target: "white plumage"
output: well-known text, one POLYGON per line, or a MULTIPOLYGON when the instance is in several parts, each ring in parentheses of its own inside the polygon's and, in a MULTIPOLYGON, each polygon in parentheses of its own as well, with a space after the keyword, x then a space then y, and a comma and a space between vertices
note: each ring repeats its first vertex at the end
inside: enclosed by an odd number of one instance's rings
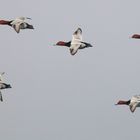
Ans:
POLYGON ((3 82, 3 76, 5 73, 6 72, 2 72, 0 75, 0 82, 3 82))
POLYGON ((82 43, 82 30, 79 28, 73 33, 72 38, 71 45, 69 49, 70 49, 70 53, 73 55, 77 53, 78 50, 82 44, 81 41, 82 43))
POLYGON ((131 112, 134 112, 136 108, 136 107, 140 107, 140 95, 136 95, 132 97, 130 101, 129 107, 130 107, 131 112))
POLYGON ((13 28, 14 28, 17 33, 21 32, 20 31, 20 29, 26 29, 29 25, 31 30, 32 28, 33 30, 33 26, 28 24, 28 23, 25 22, 26 19, 32 19, 30 18, 24 17, 21 17, 17 18, 10 23, 13 28))

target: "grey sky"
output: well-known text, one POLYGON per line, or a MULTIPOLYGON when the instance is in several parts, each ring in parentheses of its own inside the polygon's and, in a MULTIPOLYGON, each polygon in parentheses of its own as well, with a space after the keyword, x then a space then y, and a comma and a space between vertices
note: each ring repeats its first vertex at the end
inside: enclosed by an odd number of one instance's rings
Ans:
POLYGON ((3 90, 4 103, 0 103, 1 118, 0 123, 1 140, 6 140, 80 140, 123 140, 125 139, 130 140, 139 138, 139 126, 138 119, 140 115, 140 109, 138 108, 133 115, 127 106, 113 106, 120 99, 127 99, 136 94, 140 94, 140 40, 135 40, 128 38, 134 33, 140 33, 139 0, 108 0, 104 1, 98 0, 73 0, 69 1, 61 0, 57 1, 51 0, 26 0, 22 1, 16 0, 5 0, 1 2, 0 10, 1 12, 1 19, 13 19, 16 17, 23 16, 32 17, 30 23, 34 25, 35 31, 27 30, 21 31, 19 35, 11 28, 7 26, 0 26, 1 37, 0 70, 7 72, 4 76, 6 82, 12 85, 12 89, 3 90), (90 43, 95 47, 78 51, 75 56, 70 56, 68 48, 58 47, 52 47, 53 44, 60 40, 64 40, 69 41, 73 32, 78 28, 76 27, 81 27, 83 31, 83 40, 90 43))

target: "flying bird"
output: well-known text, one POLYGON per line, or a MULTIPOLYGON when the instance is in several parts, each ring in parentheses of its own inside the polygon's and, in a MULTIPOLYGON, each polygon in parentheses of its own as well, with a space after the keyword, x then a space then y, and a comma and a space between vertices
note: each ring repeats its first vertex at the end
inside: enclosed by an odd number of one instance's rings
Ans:
POLYGON ((134 34, 132 37, 132 38, 139 39, 140 39, 140 35, 138 34, 134 34))
POLYGON ((24 21, 27 19, 31 19, 32 18, 24 17, 20 17, 18 18, 17 18, 14 20, 9 21, 5 20, 0 20, 0 24, 3 25, 8 25, 14 28, 17 33, 21 32, 20 31, 20 29, 34 29, 33 25, 31 25, 24 21))
POLYGON ((115 105, 128 105, 132 113, 135 111, 136 107, 140 107, 140 95, 136 95, 134 96, 129 100, 125 101, 123 100, 117 101, 119 102, 115 105))
POLYGON ((94 47, 90 44, 82 41, 82 30, 83 29, 79 28, 73 33, 72 38, 72 40, 68 42, 60 41, 55 44, 56 45, 60 46, 64 46, 69 47, 69 48, 71 55, 75 55, 77 53, 78 49, 82 49, 90 47, 94 47))

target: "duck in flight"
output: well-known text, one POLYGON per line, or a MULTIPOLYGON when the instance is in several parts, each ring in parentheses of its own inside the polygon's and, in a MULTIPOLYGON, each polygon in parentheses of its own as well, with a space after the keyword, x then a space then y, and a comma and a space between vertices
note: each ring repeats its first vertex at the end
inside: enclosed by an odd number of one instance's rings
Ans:
POLYGON ((68 42, 60 41, 55 44, 56 45, 60 46, 64 46, 69 47, 69 48, 71 55, 75 55, 79 49, 85 49, 83 48, 94 47, 90 44, 82 41, 82 30, 83 29, 79 28, 73 33, 72 38, 72 40, 68 42))
POLYGON ((18 17, 20 18, 15 18, 17 19, 9 21, 7 20, 0 20, 0 25, 8 25, 14 28, 17 33, 21 32, 20 31, 20 29, 34 29, 33 25, 31 25, 24 21, 27 19, 31 19, 32 18, 22 17, 18 17))
POLYGON ((136 109, 136 107, 140 107, 140 95, 136 95, 134 96, 129 100, 125 101, 123 100, 117 101, 119 102, 115 105, 128 105, 130 109, 131 112, 133 113, 136 109))

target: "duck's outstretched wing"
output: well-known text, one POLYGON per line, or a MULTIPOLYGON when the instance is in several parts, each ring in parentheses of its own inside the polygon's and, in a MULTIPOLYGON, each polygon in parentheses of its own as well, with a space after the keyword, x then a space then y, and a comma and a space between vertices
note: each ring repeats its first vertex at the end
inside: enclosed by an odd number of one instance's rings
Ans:
POLYGON ((27 17, 17 17, 16 20, 20 20, 25 21, 26 19, 30 19, 31 21, 31 18, 27 17))
POLYGON ((69 48, 71 55, 75 55, 80 47, 80 45, 76 44, 78 45, 74 44, 76 45, 71 45, 71 47, 69 48))
POLYGON ((130 104, 129 106, 132 113, 136 110, 136 106, 137 107, 139 103, 137 102, 136 102, 134 103, 132 104, 134 105, 130 104))
POLYGON ((14 20, 16 21, 21 20, 23 21, 27 18, 24 17, 18 17, 14 20))
POLYGON ((5 73, 6 72, 2 72, 0 75, 0 82, 3 82, 3 76, 5 73))
POLYGON ((73 33, 72 40, 78 40, 82 41, 82 30, 83 29, 79 28, 73 33))
POLYGON ((82 36, 82 32, 81 28, 79 28, 73 33, 72 38, 70 49, 70 51, 71 55, 75 55, 80 47, 81 46, 82 36))
POLYGON ((12 25, 12 26, 18 34, 20 31, 20 25, 23 23, 20 22, 18 23, 12 25))
POLYGON ((131 98, 131 102, 136 102, 134 101, 140 102, 140 95, 135 95, 131 98))

